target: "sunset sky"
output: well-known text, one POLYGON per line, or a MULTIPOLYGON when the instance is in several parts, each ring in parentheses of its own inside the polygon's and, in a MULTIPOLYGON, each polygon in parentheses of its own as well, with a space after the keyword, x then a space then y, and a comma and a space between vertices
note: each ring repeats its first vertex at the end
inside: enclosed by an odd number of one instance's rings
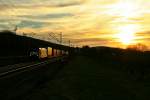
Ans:
POLYGON ((17 24, 18 28, 17 34, 21 34, 24 32, 30 35, 34 32, 34 37, 38 37, 38 36, 42 39, 47 39, 50 32, 58 33, 62 32, 63 34, 64 41, 71 40, 72 43, 78 46, 86 45, 95 46, 100 46, 123 47, 127 45, 138 43, 141 43, 146 45, 150 45, 150 0, 0 0, 0 30, 13 29, 17 24))

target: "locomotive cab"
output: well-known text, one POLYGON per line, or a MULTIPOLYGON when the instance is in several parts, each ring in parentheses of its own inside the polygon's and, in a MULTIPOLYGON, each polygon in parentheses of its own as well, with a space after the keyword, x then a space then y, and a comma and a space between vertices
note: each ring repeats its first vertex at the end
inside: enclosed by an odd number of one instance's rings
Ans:
POLYGON ((38 54, 39 50, 37 49, 32 49, 31 51, 30 49, 29 56, 31 60, 35 60, 39 58, 39 52, 38 54))

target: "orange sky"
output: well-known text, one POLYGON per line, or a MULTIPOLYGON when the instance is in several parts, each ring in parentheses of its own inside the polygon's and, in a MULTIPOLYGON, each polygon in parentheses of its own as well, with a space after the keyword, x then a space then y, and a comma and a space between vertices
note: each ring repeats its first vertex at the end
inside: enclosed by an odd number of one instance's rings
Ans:
POLYGON ((22 34, 24 32, 35 37, 48 40, 48 33, 51 32, 58 33, 62 32, 63 34, 64 42, 71 40, 74 45, 79 46, 85 45, 96 46, 124 47, 131 44, 141 43, 146 45, 150 45, 150 30, 149 32, 150 26, 149 24, 150 20, 150 0, 43 0, 23 0, 25 1, 17 0, 0 0, 0 21, 1 21, 0 25, 0 29, 3 30, 8 29, 12 29, 16 24, 18 27, 18 34, 22 34), (33 32, 37 34, 32 35, 33 32))

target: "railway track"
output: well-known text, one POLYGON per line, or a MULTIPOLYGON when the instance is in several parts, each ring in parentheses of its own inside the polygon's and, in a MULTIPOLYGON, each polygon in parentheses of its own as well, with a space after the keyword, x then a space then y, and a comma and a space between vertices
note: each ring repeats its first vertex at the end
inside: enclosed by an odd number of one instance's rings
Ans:
POLYGON ((68 60, 68 56, 61 56, 57 57, 54 57, 44 61, 38 62, 25 63, 17 64, 11 66, 11 65, 3 67, 3 72, 0 68, 1 72, 0 70, 0 98, 3 100, 22 100, 18 98, 21 98, 25 96, 23 95, 25 95, 44 82, 44 81, 49 80, 55 76, 63 67, 65 64, 64 62, 68 60), (9 68, 6 68, 7 67, 9 68), (13 68, 10 68, 11 67, 13 68))
POLYGON ((10 65, 0 68, 0 79, 8 76, 9 75, 20 72, 28 70, 31 70, 39 67, 42 66, 52 63, 54 63, 58 61, 62 61, 66 59, 68 57, 66 56, 60 56, 58 57, 54 57, 44 61, 37 62, 23 63, 12 65, 10 65))
POLYGON ((13 65, 19 63, 25 63, 30 61, 28 56, 13 56, 15 57, 11 56, 7 56, 9 57, 0 57, 0 67, 6 66, 9 65, 13 65))

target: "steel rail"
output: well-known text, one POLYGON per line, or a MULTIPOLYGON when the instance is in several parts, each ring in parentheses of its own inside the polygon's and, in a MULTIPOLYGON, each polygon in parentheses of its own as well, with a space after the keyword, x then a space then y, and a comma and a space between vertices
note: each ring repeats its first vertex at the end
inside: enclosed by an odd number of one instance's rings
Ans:
POLYGON ((22 71, 30 68, 37 68, 37 67, 51 63, 53 63, 60 60, 65 59, 66 56, 61 56, 63 57, 55 57, 50 59, 43 62, 41 62, 34 64, 20 67, 20 68, 13 69, 5 72, 0 73, 0 78, 4 77, 8 75, 12 74, 16 72, 22 71))

